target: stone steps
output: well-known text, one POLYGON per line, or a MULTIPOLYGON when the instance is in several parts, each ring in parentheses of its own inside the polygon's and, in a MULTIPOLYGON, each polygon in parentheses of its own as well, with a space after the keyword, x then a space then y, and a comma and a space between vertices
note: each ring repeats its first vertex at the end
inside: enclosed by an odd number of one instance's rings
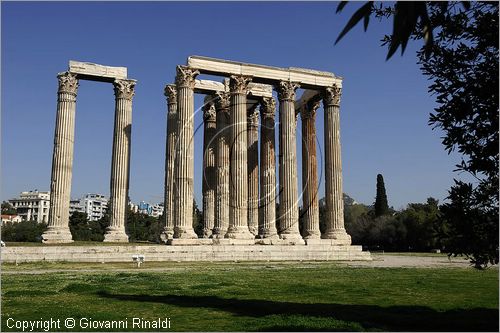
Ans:
POLYGON ((182 245, 172 246, 158 245, 136 246, 51 246, 29 247, 7 247, 1 248, 1 262, 65 261, 70 262, 132 262, 132 256, 138 254, 145 255, 145 262, 152 261, 303 261, 339 261, 372 260, 370 252, 362 251, 361 246, 343 246, 323 244, 319 245, 182 245))

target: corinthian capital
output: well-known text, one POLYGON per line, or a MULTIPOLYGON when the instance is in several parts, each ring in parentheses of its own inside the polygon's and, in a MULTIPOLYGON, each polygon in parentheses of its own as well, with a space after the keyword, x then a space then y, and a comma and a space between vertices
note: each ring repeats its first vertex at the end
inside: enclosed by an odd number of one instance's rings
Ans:
POLYGON ((325 106, 330 105, 332 105, 339 106, 340 102, 341 95, 342 89, 335 84, 331 87, 326 88, 324 93, 323 102, 325 106))
POLYGON ((280 81, 280 82, 277 88, 278 88, 278 97, 280 101, 289 100, 294 101, 295 99, 295 91, 301 86, 297 83, 288 81, 280 81))
POLYGON ((220 111, 228 111, 230 104, 230 94, 226 92, 219 91, 215 93, 216 99, 215 101, 216 105, 217 112, 220 111))
POLYGON ((176 83, 177 87, 187 87, 193 89, 195 85, 195 80, 196 76, 200 74, 200 72, 188 66, 183 66, 179 65, 176 69, 177 74, 176 77, 176 83))
POLYGON ((314 120, 316 115, 316 112, 320 105, 320 99, 314 99, 309 101, 303 106, 303 107, 300 112, 301 114, 301 119, 303 120, 311 118, 314 120))
POLYGON ((59 83, 58 92, 61 93, 68 93, 76 95, 77 91, 79 85, 78 80, 75 74, 68 72, 64 72, 57 75, 59 83))
POLYGON ((203 118, 205 122, 215 122, 216 120, 216 110, 215 103, 212 99, 211 101, 205 102, 205 104, 203 107, 203 118))
POLYGON ((274 98, 272 97, 264 97, 261 101, 260 108, 260 112, 262 116, 263 119, 270 118, 274 120, 275 116, 276 108, 276 102, 274 98))
POLYGON ((259 112, 257 109, 257 105, 248 110, 247 113, 247 122, 248 126, 250 126, 257 127, 259 122, 259 112))
POLYGON ((230 89, 231 93, 242 94, 247 94, 247 91, 248 85, 251 81, 251 77, 247 76, 237 75, 232 75, 230 78, 230 89))
POLYGON ((173 104, 177 103, 177 92, 176 85, 172 84, 169 84, 165 86, 164 90, 164 94, 167 98, 169 104, 173 104))
POLYGON ((132 100, 133 97, 135 93, 134 90, 136 84, 136 80, 122 79, 116 79, 113 84, 114 84, 114 88, 115 96, 116 99, 125 99, 132 100))

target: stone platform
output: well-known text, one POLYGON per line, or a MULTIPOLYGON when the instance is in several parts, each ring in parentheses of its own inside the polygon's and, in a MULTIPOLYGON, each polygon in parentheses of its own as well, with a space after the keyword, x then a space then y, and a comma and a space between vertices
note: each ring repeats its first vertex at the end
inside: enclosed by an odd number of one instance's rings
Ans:
POLYGON ((370 252, 362 251, 362 246, 344 246, 324 244, 311 244, 309 245, 178 245, 174 246, 158 245, 148 245, 70 246, 43 246, 21 247, 1 247, 1 261, 5 263, 19 262, 53 261, 82 262, 133 262, 132 255, 143 254, 146 262, 157 261, 294 261, 339 261, 372 260, 370 252))

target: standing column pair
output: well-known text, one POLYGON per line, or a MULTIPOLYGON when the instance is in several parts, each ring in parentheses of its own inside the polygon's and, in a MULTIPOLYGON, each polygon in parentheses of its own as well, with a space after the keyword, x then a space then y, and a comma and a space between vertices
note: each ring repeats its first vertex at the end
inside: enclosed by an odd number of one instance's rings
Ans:
MULTIPOLYGON (((71 190, 72 169, 73 159, 76 98, 78 83, 76 74, 65 72, 58 75, 59 85, 52 168, 51 181, 51 199, 49 213, 48 229, 42 234, 43 243, 65 243, 72 242, 72 236, 69 229, 69 205, 71 190)), ((106 232, 104 241, 123 242, 128 242, 128 237, 125 232, 125 223, 129 181, 130 143, 131 127, 132 100, 136 80, 116 79, 114 83, 115 97, 115 115, 111 180, 111 216, 110 225, 106 232)))

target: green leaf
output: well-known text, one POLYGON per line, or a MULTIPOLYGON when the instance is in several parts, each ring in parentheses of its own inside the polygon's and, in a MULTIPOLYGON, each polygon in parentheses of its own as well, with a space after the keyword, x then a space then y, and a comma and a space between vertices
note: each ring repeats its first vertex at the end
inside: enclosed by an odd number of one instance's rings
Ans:
POLYGON ((349 21, 340 34, 336 40, 335 43, 336 44, 360 21, 363 17, 371 15, 372 9, 373 1, 370 1, 366 3, 353 14, 349 21))
POLYGON ((336 12, 336 13, 340 13, 348 2, 349 1, 341 1, 337 7, 336 12))

